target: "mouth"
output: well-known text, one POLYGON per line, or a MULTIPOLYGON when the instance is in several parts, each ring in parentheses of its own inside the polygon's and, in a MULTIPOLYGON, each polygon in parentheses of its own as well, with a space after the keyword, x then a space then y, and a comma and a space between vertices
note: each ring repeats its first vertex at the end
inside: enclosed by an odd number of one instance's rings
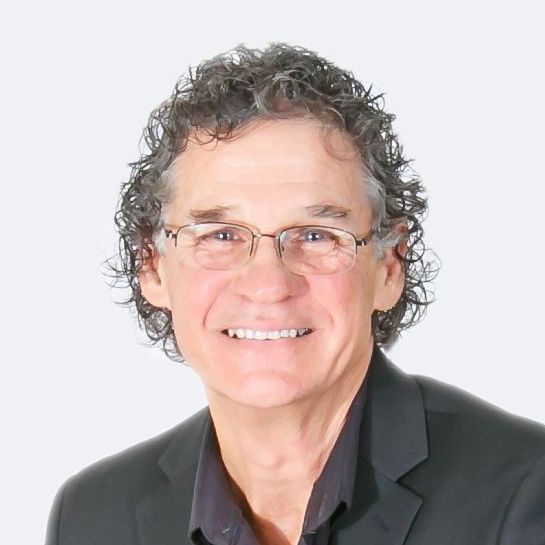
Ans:
POLYGON ((249 328, 230 328, 220 331, 225 335, 234 339, 244 339, 260 341, 272 341, 284 339, 293 339, 306 336, 314 331, 310 328, 304 327, 302 328, 291 328, 271 330, 257 330, 249 328))

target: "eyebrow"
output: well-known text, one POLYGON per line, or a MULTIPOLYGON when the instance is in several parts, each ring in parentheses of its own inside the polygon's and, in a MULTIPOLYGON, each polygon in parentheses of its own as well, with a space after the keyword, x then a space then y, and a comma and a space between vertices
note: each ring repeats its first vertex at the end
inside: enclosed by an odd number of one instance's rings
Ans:
POLYGON ((322 204, 313 205, 305 207, 305 209, 312 217, 321 218, 348 218, 351 214, 351 210, 343 206, 327 203, 320 203, 322 204))
MULTIPOLYGON (((351 216, 351 210, 343 206, 327 203, 321 203, 304 207, 304 210, 311 216, 315 218, 323 218, 342 219, 351 216)), ((191 209, 188 214, 189 218, 194 222, 211 221, 222 221, 226 219, 229 212, 233 210, 233 207, 229 206, 218 205, 211 208, 203 209, 191 209)))
POLYGON ((219 205, 213 207, 209 209, 191 209, 188 215, 190 219, 195 222, 208 221, 221 221, 225 219, 228 211, 232 210, 232 207, 219 205))

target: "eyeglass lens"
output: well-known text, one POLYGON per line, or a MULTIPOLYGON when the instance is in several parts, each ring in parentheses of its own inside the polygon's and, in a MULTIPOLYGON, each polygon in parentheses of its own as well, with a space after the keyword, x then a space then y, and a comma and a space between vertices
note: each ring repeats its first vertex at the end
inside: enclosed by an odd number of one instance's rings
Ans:
MULTIPOLYGON (((279 243, 280 252, 284 265, 290 270, 298 274, 329 274, 349 269, 354 261, 356 246, 352 235, 338 229, 316 226, 303 226, 287 229, 281 233, 279 243)), ((252 252, 253 233, 243 226, 213 223, 204 223, 183 227, 178 232, 176 246, 184 259, 191 258, 198 265, 204 268, 214 270, 226 270, 243 267, 252 252)))

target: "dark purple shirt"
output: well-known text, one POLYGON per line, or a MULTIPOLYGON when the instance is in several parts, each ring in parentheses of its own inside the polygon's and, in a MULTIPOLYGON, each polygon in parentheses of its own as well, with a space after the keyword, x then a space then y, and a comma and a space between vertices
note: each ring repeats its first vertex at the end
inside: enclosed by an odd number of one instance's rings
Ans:
MULTIPOLYGON (((216 435, 210 416, 209 418, 198 463, 189 528, 189 536, 196 545, 260 545, 236 502, 220 454, 216 435)), ((367 381, 364 380, 349 409, 343 428, 319 477, 314 484, 306 511, 299 545, 327 545, 331 526, 339 515, 351 507, 356 471, 360 424, 366 396, 367 381)))

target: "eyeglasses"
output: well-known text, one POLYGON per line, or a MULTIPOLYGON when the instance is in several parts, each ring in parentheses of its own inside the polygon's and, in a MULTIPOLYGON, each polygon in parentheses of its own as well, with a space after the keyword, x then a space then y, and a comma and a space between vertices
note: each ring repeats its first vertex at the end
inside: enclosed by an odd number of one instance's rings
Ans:
POLYGON ((203 222, 165 228, 166 239, 174 239, 175 249, 182 261, 190 261, 205 269, 212 270, 230 270, 242 268, 255 253, 259 240, 264 237, 274 238, 277 254, 286 268, 294 273, 302 275, 324 275, 347 271, 353 266, 358 247, 368 245, 372 232, 365 238, 358 239, 354 234, 342 229, 316 225, 303 225, 283 229, 275 234, 268 234, 257 232, 245 226, 223 222, 203 222))

